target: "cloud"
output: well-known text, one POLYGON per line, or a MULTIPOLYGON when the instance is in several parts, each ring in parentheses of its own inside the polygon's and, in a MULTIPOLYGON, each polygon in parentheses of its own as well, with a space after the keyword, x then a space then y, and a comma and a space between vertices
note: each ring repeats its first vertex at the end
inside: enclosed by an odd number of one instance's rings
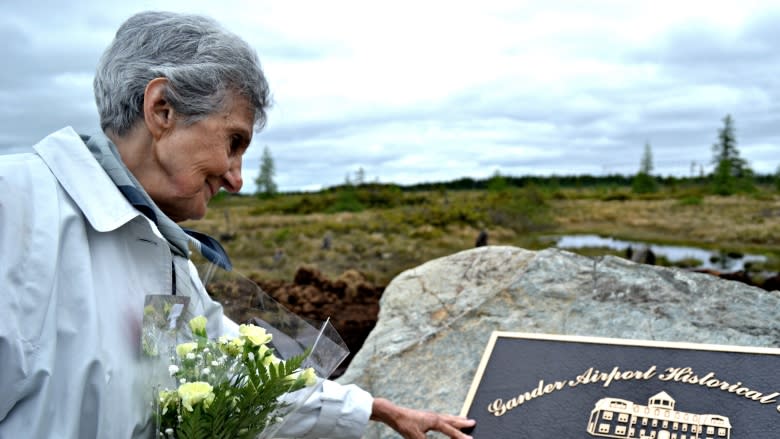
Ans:
POLYGON ((734 116, 740 152, 758 172, 774 172, 778 163, 780 85, 779 8, 768 1, 649 1, 525 2, 492 0, 478 3, 396 1, 383 3, 336 0, 329 2, 189 2, 179 1, 86 2, 81 8, 65 7, 33 0, 7 6, 0 18, 1 58, 0 82, 0 152, 17 151, 66 124, 84 132, 98 128, 90 79, 98 58, 123 20, 143 9, 165 9, 207 14, 247 40, 259 53, 275 99, 266 130, 257 134, 244 160, 245 190, 252 192, 263 145, 269 146, 277 164, 277 180, 282 190, 310 189, 342 183, 347 175, 362 167, 369 180, 404 183, 488 176, 498 169, 502 174, 636 173, 645 143, 651 144, 657 174, 689 175, 692 163, 708 167, 717 132, 726 113, 734 116))

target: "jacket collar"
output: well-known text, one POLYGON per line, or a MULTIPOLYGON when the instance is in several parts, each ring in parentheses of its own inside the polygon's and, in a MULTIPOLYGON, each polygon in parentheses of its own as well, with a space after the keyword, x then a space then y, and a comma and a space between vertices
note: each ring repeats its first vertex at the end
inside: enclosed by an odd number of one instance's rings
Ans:
POLYGON ((115 151, 106 145, 95 144, 85 145, 84 139, 71 128, 66 127, 48 136, 33 147, 83 213, 94 229, 100 232, 105 232, 115 230, 138 216, 140 212, 156 224, 171 246, 173 251, 185 257, 189 257, 188 243, 192 243, 199 252, 208 260, 228 271, 232 269, 232 265, 223 247, 214 239, 204 234, 191 230, 181 228, 162 213, 148 197, 134 178, 123 166, 115 151), (97 161, 96 157, 102 157, 102 161, 97 161), (91 151, 97 147, 100 151, 91 151))
POLYGON ((69 126, 49 135, 33 147, 52 172, 62 186, 83 213, 93 228, 101 233, 115 230, 137 217, 139 213, 127 200, 86 147, 78 134, 69 126))

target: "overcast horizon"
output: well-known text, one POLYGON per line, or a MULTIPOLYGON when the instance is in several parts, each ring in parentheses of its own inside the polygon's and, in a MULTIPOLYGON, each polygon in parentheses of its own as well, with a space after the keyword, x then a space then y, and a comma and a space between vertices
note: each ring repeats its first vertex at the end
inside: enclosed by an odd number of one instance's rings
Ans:
POLYGON ((580 1, 483 1, 471 4, 434 1, 359 2, 249 1, 193 2, 175 1, 78 2, 78 8, 34 0, 21 3, 0 0, 4 12, 0 19, 4 68, 0 73, 0 153, 24 151, 51 132, 68 125, 85 134, 99 129, 91 84, 96 62, 121 23, 135 12, 152 9, 207 14, 249 42, 257 51, 274 95, 265 130, 256 134, 244 161, 244 193, 253 193, 263 146, 269 147, 276 166, 275 180, 282 191, 314 190, 340 184, 362 167, 367 182, 410 184, 501 175, 579 175, 636 174, 646 142, 651 145, 655 175, 689 176, 711 171, 712 149, 726 113, 734 118, 739 152, 756 173, 773 174, 780 164, 780 78, 780 6, 770 1, 580 1))

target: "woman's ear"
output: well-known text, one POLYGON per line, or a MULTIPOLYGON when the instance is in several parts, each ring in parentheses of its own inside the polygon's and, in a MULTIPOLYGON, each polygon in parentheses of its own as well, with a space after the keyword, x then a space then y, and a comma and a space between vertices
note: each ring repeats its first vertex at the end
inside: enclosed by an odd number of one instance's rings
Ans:
POLYGON ((150 133, 155 140, 161 138, 164 134, 172 129, 175 123, 174 116, 174 110, 165 97, 165 93, 169 83, 167 78, 159 77, 150 81, 147 85, 144 94, 144 101, 143 106, 145 123, 150 133))

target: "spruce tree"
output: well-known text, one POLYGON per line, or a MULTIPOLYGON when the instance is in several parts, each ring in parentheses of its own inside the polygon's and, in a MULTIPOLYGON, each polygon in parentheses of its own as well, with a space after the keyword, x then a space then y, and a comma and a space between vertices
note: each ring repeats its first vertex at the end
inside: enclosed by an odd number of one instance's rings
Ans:
POLYGON ((753 174, 746 161, 739 156, 733 120, 731 115, 726 115, 723 120, 723 126, 718 132, 718 141, 712 146, 713 154, 713 163, 715 166, 713 173, 713 190, 716 194, 723 195, 730 195, 740 191, 749 191, 754 189, 752 180, 753 174))
POLYGON ((632 190, 636 193, 648 193, 657 191, 657 183, 655 179, 651 174, 653 169, 653 164, 651 147, 649 142, 646 142, 643 155, 641 159, 639 171, 632 181, 632 190))
POLYGON ((365 184, 365 171, 363 167, 359 167, 355 174, 355 185, 357 186, 361 186, 365 184))
POLYGON ((271 197, 277 194, 277 186, 274 180, 275 172, 275 167, 273 158, 267 145, 264 148, 261 158, 260 165, 260 172, 255 181, 257 187, 256 192, 257 195, 265 197, 271 197))

